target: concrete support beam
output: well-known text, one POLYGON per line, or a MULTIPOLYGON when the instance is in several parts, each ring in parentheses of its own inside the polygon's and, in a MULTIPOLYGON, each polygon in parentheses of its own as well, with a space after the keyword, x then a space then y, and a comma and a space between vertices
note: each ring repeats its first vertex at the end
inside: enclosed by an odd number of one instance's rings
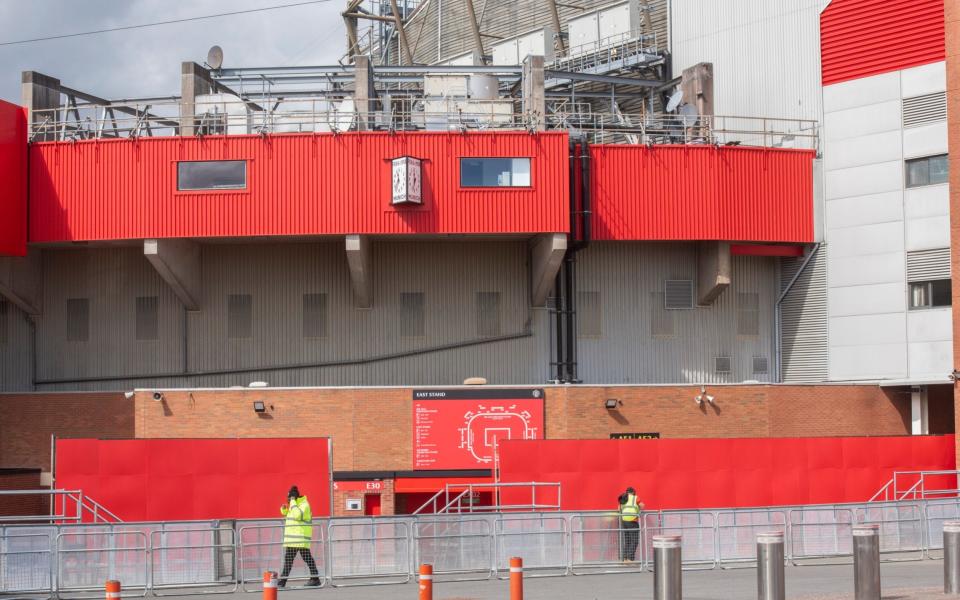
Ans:
POLYGON ((195 311, 201 310, 201 249, 197 242, 180 239, 149 239, 144 241, 144 255, 181 301, 187 310, 195 311))
POLYGON ((546 106, 545 101, 545 79, 544 66, 545 60, 543 56, 528 55, 523 61, 522 70, 522 95, 524 116, 528 119, 531 129, 538 131, 544 131, 546 106))
POLYGON ((731 258, 729 242, 706 241, 699 244, 698 255, 698 304, 703 305, 710 305, 728 288, 731 282, 731 258))
POLYGON ((347 235, 345 242, 346 254, 357 307, 362 308, 372 308, 372 303, 371 242, 369 236, 353 235, 347 235))
POLYGON ((0 257, 0 295, 30 315, 41 315, 42 283, 42 267, 41 254, 39 250, 33 249, 24 257, 0 257))
POLYGON ((927 388, 926 386, 911 386, 911 431, 912 435, 925 435, 929 434, 929 406, 927 388))
POLYGON ((560 268, 567 249, 567 235, 558 233, 538 235, 532 242, 530 248, 531 280, 531 305, 535 307, 545 306, 548 297, 553 287, 556 276, 560 268))
POLYGON ((187 136, 195 135, 198 122, 196 118, 196 96, 212 93, 213 83, 209 70, 194 62, 188 61, 182 63, 181 74, 180 135, 187 136))
POLYGON ((374 112, 375 108, 376 90, 374 86, 374 76, 371 62, 369 57, 365 55, 358 55, 354 57, 355 69, 354 101, 358 115, 357 128, 360 132, 372 129, 375 122, 374 112))
MULTIPOLYGON (((22 82, 21 99, 22 105, 28 109, 28 122, 32 127, 41 125, 45 119, 49 118, 49 123, 57 121, 57 115, 49 113, 42 113, 35 114, 34 111, 45 111, 61 108, 61 85, 60 80, 34 71, 23 71, 22 76, 22 82)), ((56 134, 52 129, 46 133, 35 137, 35 141, 55 140, 56 134)))

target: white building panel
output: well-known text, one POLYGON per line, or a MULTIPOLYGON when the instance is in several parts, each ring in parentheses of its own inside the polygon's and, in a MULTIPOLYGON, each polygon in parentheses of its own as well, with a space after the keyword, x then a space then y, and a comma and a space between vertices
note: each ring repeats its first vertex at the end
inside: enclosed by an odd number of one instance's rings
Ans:
POLYGON ((904 195, 904 211, 907 219, 915 219, 949 215, 949 186, 944 184, 907 189, 904 195))
POLYGON ((831 230, 831 257, 836 259, 877 254, 888 254, 902 251, 904 234, 902 224, 898 222, 885 223, 853 227, 841 230, 831 230))
POLYGON ((901 157, 901 133, 897 130, 890 131, 848 138, 832 142, 829 147, 830 151, 824 155, 825 170, 830 171, 885 162, 898 161, 901 157))
POLYGON ((574 51, 579 47, 597 43, 599 38, 598 13, 594 12, 579 18, 571 18, 567 23, 569 47, 574 51))
POLYGON ((907 341, 906 315, 902 312, 885 314, 853 316, 830 318, 829 323, 829 338, 832 346, 853 346, 867 344, 876 345, 903 343, 907 341))
POLYGON ((870 379, 901 379, 907 377, 907 344, 870 345, 865 344, 853 346, 831 347, 831 356, 830 378, 835 381, 840 381, 870 379))
POLYGON ((943 154, 948 153, 947 129, 946 121, 918 127, 903 129, 903 154, 906 159, 943 154))
POLYGON ((827 143, 839 140, 859 136, 889 131, 901 131, 902 109, 900 99, 851 108, 828 113, 824 117, 823 137, 827 143))
POLYGON ((941 61, 904 70, 901 73, 902 97, 911 97, 946 91, 946 75, 945 62, 941 61))
POLYGON ((838 287, 864 285, 880 283, 902 283, 905 279, 905 252, 886 254, 881 254, 859 257, 850 257, 833 260, 831 243, 831 258, 828 264, 828 288, 838 287))
POLYGON ((900 84, 900 76, 898 72, 893 72, 864 78, 851 80, 823 87, 823 96, 824 112, 829 113, 841 110, 894 100, 899 101, 901 97, 900 84))
POLYGON ((867 285, 833 288, 828 290, 829 314, 837 317, 859 315, 867 315, 902 312, 906 309, 906 295, 904 285, 900 283, 888 283, 886 284, 867 285))
POLYGON ((826 199, 828 203, 833 199, 860 196, 902 190, 904 165, 901 160, 831 171, 827 171, 825 178, 826 190, 826 199))
POLYGON ((628 38, 637 33, 636 20, 636 0, 605 9, 599 12, 599 36, 601 40, 613 38, 628 38))
POLYGON ((907 322, 907 334, 909 343, 948 341, 952 340, 952 311, 950 307, 930 309, 914 310, 908 311, 907 322))
POLYGON ((826 203, 826 222, 828 227, 832 229, 838 229, 874 223, 881 223, 894 221, 901 222, 904 216, 904 209, 902 196, 901 192, 886 192, 886 193, 838 199, 826 203))
POLYGON ((919 381, 941 379, 946 382, 952 370, 953 360, 953 354, 952 341, 941 341, 939 342, 913 343, 908 344, 909 360, 909 378, 919 381))
POLYGON ((907 251, 923 250, 950 247, 950 227, 949 216, 934 217, 908 220, 906 224, 906 247, 907 251))

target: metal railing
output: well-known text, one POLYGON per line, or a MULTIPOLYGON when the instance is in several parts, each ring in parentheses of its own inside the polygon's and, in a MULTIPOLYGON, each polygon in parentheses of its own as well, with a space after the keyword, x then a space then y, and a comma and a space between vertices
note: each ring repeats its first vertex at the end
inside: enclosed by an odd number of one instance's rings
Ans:
MULTIPOLYGON (((785 532, 785 560, 797 565, 852 562, 852 526, 859 524, 879 524, 881 558, 885 561, 937 559, 942 551, 943 523, 960 517, 960 499, 901 502, 646 512, 641 517, 637 552, 632 562, 624 562, 623 546, 627 538, 616 511, 499 513, 315 519, 311 549, 320 585, 342 586, 396 584, 412 581, 419 563, 430 562, 438 580, 488 579, 507 576, 510 556, 520 556, 534 575, 553 576, 651 571, 651 537, 667 533, 682 536, 684 569, 720 569, 750 566, 756 561, 756 534, 773 530, 785 532)), ((0 526, 0 594, 42 594, 66 598, 100 597, 104 579, 119 579, 130 596, 167 596, 203 593, 260 592, 262 572, 283 570, 283 524, 279 520, 243 521, 0 526)), ((304 587, 313 576, 299 556, 288 578, 290 587, 304 587)))
POLYGON ((561 484, 557 482, 512 482, 510 483, 484 483, 448 484, 412 513, 413 515, 428 514, 448 514, 517 511, 537 511, 560 510, 561 484), (503 504, 503 490, 522 492, 528 488, 530 492, 530 502, 503 504), (490 492, 494 503, 487 505, 479 504, 475 501, 481 492, 490 492), (545 490, 548 497, 556 501, 545 500, 544 491, 540 491, 540 502, 537 498, 537 489, 545 490))
POLYGON ((636 36, 625 33, 571 47, 565 56, 556 58, 551 64, 554 69, 583 73, 606 73, 644 63, 649 63, 663 60, 663 56, 659 54, 656 34, 636 36))
POLYGON ((869 502, 884 501, 923 500, 954 498, 960 497, 960 489, 957 484, 960 480, 960 470, 934 470, 932 471, 897 471, 889 481, 871 498, 869 502))
POLYGON ((0 524, 57 523, 80 523, 84 522, 101 523, 114 523, 122 521, 116 515, 88 496, 84 495, 83 490, 47 489, 35 490, 0 490, 0 497, 7 499, 20 497, 35 498, 33 502, 27 500, 26 505, 35 505, 37 512, 30 514, 8 515, 0 516, 0 524))

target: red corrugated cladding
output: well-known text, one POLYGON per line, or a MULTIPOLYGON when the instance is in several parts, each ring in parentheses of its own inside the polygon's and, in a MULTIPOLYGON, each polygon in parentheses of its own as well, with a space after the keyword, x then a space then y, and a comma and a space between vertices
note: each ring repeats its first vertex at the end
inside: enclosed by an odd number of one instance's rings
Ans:
POLYGON ((19 106, 0 100, 0 183, 0 241, 0 255, 15 256, 26 255, 27 231, 27 134, 25 110, 19 106))
POLYGON ((719 146, 670 146, 598 145, 591 148, 593 235, 597 240, 715 240, 806 243, 813 241, 813 151, 719 146))
POLYGON ((30 150, 30 242, 53 242, 178 237, 375 234, 486 234, 560 232, 568 230, 567 136, 565 132, 530 134, 523 132, 460 133, 422 132, 412 133, 289 134, 266 136, 177 137, 34 144, 30 150), (226 160, 248 160, 248 190, 207 193, 183 193, 176 190, 176 162, 183 160, 226 160), (528 188, 465 189, 459 188, 459 157, 532 157, 532 186, 528 188), (421 207, 391 207, 391 159, 406 155, 425 159, 423 177, 425 204, 421 207))
POLYGON ((821 15, 821 53, 823 86, 945 60, 944 0, 833 0, 821 15))

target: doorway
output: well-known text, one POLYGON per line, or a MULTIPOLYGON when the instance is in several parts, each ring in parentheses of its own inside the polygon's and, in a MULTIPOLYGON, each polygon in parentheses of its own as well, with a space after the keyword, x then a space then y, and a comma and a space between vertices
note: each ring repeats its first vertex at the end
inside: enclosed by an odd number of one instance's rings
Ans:
POLYGON ((364 499, 364 516, 381 516, 381 498, 380 494, 365 494, 364 499))

